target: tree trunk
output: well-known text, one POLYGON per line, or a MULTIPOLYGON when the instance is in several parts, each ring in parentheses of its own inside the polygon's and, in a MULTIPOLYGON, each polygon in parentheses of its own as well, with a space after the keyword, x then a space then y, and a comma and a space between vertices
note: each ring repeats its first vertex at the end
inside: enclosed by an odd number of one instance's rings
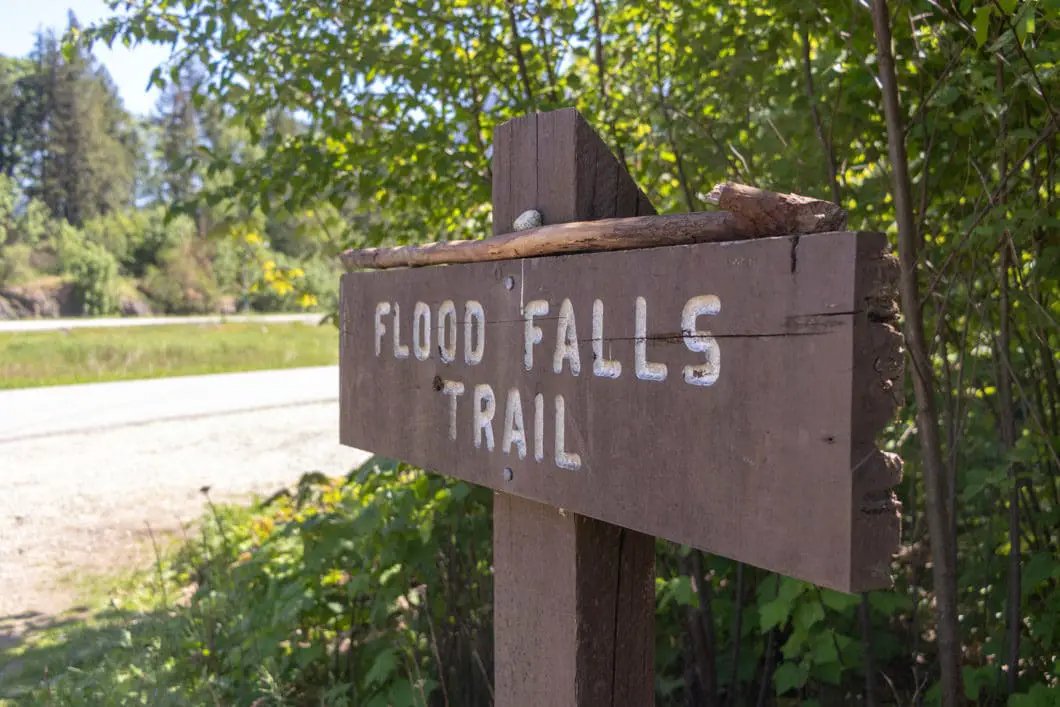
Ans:
POLYGON ((902 115, 893 58, 889 10, 885 0, 874 0, 872 4, 873 23, 877 42, 878 65, 888 137, 898 235, 899 258, 901 267, 900 290, 905 322, 905 340, 911 357, 919 437, 923 459, 926 510, 932 549, 934 589, 936 601, 938 657, 941 669, 941 698, 946 707, 965 703, 961 669, 961 642, 958 623, 956 572, 956 542, 946 505, 948 491, 939 435, 934 374, 925 337, 919 290, 917 263, 917 235, 912 203, 902 115))

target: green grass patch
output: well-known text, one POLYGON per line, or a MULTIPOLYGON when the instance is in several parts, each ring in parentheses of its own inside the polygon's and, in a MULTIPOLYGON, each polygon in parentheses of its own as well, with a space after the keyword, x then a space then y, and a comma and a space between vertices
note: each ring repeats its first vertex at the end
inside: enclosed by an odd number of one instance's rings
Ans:
POLYGON ((78 329, 66 331, 0 334, 0 389, 258 370, 336 364, 338 356, 338 331, 331 325, 243 323, 78 329))

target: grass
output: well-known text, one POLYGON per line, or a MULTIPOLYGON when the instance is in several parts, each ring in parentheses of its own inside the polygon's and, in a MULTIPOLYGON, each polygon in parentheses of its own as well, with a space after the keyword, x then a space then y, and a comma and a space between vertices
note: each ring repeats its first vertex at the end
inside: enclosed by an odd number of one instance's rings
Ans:
POLYGON ((221 324, 84 329, 50 332, 0 333, 0 389, 151 378, 336 364, 338 356, 338 332, 334 327, 300 324, 225 323, 221 324))
MULTIPOLYGON (((189 537, 154 536, 144 542, 151 545, 155 555, 154 567, 123 569, 104 575, 80 575, 67 579, 77 584, 78 606, 56 617, 26 615, 0 618, 0 640, 10 631, 16 618, 25 619, 25 633, 14 640, 0 641, 0 707, 97 704, 102 705, 146 704, 173 705, 208 704, 200 698, 160 698, 159 683, 170 683, 166 687, 198 688, 194 679, 179 680, 168 674, 174 666, 159 665, 159 651, 172 663, 173 654, 185 641, 191 618, 178 607, 187 600, 188 573, 177 568, 181 551, 187 556, 189 537)), ((239 525, 249 519, 252 508, 232 505, 216 511, 214 518, 223 532, 239 533, 239 525)))

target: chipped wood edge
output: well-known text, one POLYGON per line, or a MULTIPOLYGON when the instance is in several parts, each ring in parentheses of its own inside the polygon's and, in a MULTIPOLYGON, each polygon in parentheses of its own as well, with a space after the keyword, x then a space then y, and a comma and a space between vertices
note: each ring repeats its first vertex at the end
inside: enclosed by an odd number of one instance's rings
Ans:
POLYGON ((851 446, 851 483, 853 515, 851 529, 850 592, 893 587, 891 563, 900 546, 901 505, 892 489, 902 480, 902 459, 897 455, 878 448, 878 437, 902 403, 904 360, 903 338, 896 326, 898 318, 897 293, 899 266, 897 258, 892 254, 885 235, 880 233, 859 233, 855 289, 854 352, 851 446))

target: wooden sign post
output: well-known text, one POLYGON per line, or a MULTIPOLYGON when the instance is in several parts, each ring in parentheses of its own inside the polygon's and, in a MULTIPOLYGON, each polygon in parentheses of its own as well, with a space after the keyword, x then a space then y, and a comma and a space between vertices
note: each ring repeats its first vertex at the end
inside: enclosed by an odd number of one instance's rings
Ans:
MULTIPOLYGON (((900 479, 900 460, 876 448, 876 437, 894 412, 894 382, 901 370, 900 337, 893 328, 895 266, 882 233, 812 232, 797 223, 768 225, 772 238, 482 262, 344 275, 341 295, 341 441, 495 489, 494 514, 495 695, 497 705, 650 705, 653 700, 654 538, 661 537, 847 592, 889 585, 889 560, 898 543, 898 509, 891 489, 900 479)), ((511 120, 494 133, 494 234, 508 233, 523 212, 535 209, 553 236, 568 222, 653 215, 654 211, 625 170, 576 111, 564 110, 511 120)), ((773 216, 746 213, 705 239, 742 238, 773 216)), ((400 254, 352 253, 347 263, 393 261, 400 254)), ((654 220, 620 221, 642 230, 654 220)), ((591 240, 576 240, 581 250, 597 250, 591 240)), ((512 246, 499 238, 496 257, 512 246)))

